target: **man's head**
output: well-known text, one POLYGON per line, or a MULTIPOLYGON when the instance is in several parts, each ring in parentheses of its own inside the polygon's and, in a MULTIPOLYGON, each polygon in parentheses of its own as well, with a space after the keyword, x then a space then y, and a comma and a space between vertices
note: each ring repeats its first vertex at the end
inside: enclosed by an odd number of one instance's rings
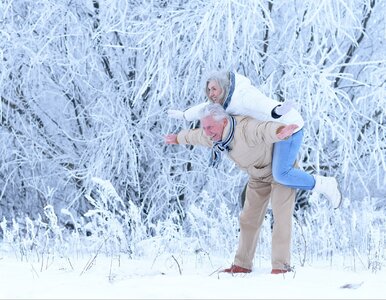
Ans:
POLYGON ((213 141, 218 142, 216 141, 221 141, 224 129, 228 123, 229 115, 225 111, 221 105, 216 103, 211 103, 206 106, 201 110, 200 114, 200 118, 201 126, 204 131, 205 135, 209 137, 213 141))
POLYGON ((229 76, 229 72, 225 71, 220 71, 212 74, 207 78, 205 88, 205 93, 208 98, 214 103, 218 103, 222 105, 227 94, 228 94, 230 83, 229 76))

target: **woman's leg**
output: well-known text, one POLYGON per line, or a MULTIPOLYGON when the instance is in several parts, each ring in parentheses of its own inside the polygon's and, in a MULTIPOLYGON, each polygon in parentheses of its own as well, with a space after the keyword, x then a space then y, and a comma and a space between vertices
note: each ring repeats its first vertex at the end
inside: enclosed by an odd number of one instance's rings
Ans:
POLYGON ((300 169, 294 167, 302 142, 303 136, 303 129, 294 134, 286 140, 281 141, 274 144, 273 156, 272 165, 272 171, 274 180, 279 183, 286 186, 297 189, 306 190, 312 190, 315 185, 315 180, 313 176, 300 169))

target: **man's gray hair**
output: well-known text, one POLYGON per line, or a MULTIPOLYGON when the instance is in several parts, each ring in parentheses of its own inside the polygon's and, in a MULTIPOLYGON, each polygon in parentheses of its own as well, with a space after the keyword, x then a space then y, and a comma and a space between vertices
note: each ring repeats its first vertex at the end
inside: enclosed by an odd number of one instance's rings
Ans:
POLYGON ((201 109, 200 114, 199 112, 200 119, 202 119, 209 116, 213 117, 214 120, 219 121, 221 120, 229 117, 229 114, 224 110, 223 106, 217 103, 210 103, 205 106, 205 107, 201 109))
POLYGON ((205 89, 205 94, 209 99, 209 91, 208 86, 209 82, 213 81, 217 82, 217 83, 220 87, 222 89, 221 100, 224 100, 228 94, 230 85, 229 72, 227 71, 216 71, 209 75, 206 80, 205 89))

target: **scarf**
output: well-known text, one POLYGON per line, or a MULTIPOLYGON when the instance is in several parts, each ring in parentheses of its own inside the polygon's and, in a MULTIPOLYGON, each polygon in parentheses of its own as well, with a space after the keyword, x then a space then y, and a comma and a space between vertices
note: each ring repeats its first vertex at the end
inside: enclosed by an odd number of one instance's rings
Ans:
POLYGON ((229 151, 231 150, 229 146, 234 136, 234 131, 236 122, 234 117, 230 115, 230 129, 228 134, 226 138, 222 141, 214 142, 213 146, 212 147, 211 155, 209 165, 211 167, 217 168, 218 165, 221 160, 221 154, 224 150, 229 151))

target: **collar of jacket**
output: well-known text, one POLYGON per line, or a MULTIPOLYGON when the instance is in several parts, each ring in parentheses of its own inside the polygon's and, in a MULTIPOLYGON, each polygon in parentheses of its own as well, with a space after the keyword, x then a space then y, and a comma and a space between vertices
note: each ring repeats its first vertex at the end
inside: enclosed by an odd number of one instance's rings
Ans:
POLYGON ((234 72, 229 72, 229 78, 230 82, 229 91, 227 96, 224 102, 223 106, 224 110, 226 110, 230 103, 235 89, 235 76, 234 72))
MULTIPOLYGON (((234 116, 230 116, 226 119, 228 120, 227 124, 224 129, 223 132, 221 142, 225 142, 229 135, 231 126, 231 122, 234 122, 234 131, 236 128, 237 122, 235 117, 234 116)), ((234 136, 234 132, 232 136, 230 143, 232 142, 234 136)))

